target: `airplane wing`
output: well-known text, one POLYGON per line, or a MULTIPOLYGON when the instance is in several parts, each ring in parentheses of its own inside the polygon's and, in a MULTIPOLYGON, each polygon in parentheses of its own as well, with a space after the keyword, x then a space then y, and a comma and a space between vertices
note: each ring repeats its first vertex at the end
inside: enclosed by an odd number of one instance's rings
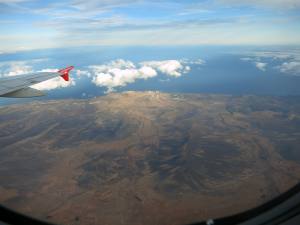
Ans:
POLYGON ((73 69, 75 67, 71 66, 64 69, 62 69, 56 72, 41 72, 23 75, 21 75, 9 77, 0 78, 0 97, 10 97, 19 98, 34 97, 41 96, 45 95, 45 93, 39 90, 29 87, 31 86, 38 83, 51 79, 55 77, 60 76, 66 81, 69 81, 69 71, 73 69))

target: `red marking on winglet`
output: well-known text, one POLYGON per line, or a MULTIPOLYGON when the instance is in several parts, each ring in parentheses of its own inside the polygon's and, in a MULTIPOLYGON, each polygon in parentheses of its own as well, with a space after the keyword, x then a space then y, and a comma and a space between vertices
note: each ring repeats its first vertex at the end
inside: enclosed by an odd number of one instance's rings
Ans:
POLYGON ((62 78, 66 81, 69 81, 69 71, 73 69, 74 67, 75 66, 70 66, 64 69, 59 70, 58 73, 60 73, 62 78))

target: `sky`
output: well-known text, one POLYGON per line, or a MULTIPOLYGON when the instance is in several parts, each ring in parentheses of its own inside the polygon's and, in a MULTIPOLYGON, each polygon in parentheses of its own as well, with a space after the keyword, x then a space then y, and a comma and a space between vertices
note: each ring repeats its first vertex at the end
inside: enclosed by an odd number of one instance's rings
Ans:
POLYGON ((246 1, 230 0, 133 0, 68 0, 64 1, 12 0, 0 0, 0 53, 36 49, 103 45, 114 46, 124 46, 141 45, 145 46, 162 45, 281 45, 300 45, 300 0, 250 0, 246 1))

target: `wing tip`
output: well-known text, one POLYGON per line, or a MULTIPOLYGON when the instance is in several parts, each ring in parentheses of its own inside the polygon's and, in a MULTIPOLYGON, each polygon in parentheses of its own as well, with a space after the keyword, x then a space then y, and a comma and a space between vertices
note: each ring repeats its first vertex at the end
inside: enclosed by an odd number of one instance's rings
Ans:
POLYGON ((68 67, 60 70, 57 72, 61 74, 60 75, 65 81, 69 81, 69 73, 74 67, 75 66, 70 66, 68 67))

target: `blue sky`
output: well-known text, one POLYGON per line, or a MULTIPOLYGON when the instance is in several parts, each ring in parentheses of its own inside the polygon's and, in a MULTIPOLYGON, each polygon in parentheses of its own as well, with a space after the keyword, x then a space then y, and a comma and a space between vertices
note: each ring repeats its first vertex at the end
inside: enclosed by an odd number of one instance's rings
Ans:
POLYGON ((29 0, 0 0, 0 22, 1 26, 0 35, 0 52, 14 51, 31 49, 54 48, 78 46, 109 45, 201 45, 205 44, 214 45, 300 45, 300 0, 250 0, 246 3, 236 0, 195 0, 183 1, 177 0, 173 1, 165 0, 103 0, 99 1, 89 0, 47 1, 29 0))

